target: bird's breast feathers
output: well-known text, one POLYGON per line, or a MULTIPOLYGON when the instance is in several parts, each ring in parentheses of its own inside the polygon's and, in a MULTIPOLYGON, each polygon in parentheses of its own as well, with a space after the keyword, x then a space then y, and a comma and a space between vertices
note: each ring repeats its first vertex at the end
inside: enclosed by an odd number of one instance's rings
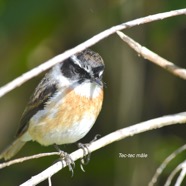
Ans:
POLYGON ((44 109, 35 114, 31 119, 29 123, 29 127, 27 133, 22 137, 31 138, 26 140, 32 140, 37 141, 41 144, 46 145, 50 145, 55 143, 58 144, 63 144, 72 143, 80 139, 86 135, 89 131, 93 125, 100 111, 102 106, 103 96, 103 92, 102 87, 92 83, 85 83, 71 89, 66 89, 65 91, 61 91, 57 93, 49 100, 44 109))

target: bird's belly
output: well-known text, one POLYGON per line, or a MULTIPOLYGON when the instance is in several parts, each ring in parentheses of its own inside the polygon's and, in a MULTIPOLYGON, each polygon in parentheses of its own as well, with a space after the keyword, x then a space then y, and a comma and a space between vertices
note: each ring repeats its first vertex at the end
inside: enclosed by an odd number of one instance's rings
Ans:
MULTIPOLYGON (((33 139, 34 140, 38 141, 40 144, 45 145, 59 144, 58 145, 64 144, 73 143, 84 137, 89 131, 93 125, 95 121, 96 118, 94 117, 85 117, 81 120, 72 124, 73 125, 68 126, 64 126, 64 125, 59 123, 56 127, 51 127, 49 128, 51 129, 46 131, 43 127, 34 127, 35 134, 34 132, 34 135, 31 131, 32 134, 31 135, 33 139)), ((47 125, 47 123, 44 123, 44 125, 47 125)))
POLYGON ((100 111, 101 110, 103 94, 102 91, 96 98, 92 99, 87 98, 79 96, 72 91, 66 97, 56 103, 48 104, 44 110, 38 112, 36 116, 35 116, 30 120, 28 132, 31 139, 38 142, 43 145, 62 144, 66 144, 75 142, 84 137, 89 131, 95 122, 100 111))

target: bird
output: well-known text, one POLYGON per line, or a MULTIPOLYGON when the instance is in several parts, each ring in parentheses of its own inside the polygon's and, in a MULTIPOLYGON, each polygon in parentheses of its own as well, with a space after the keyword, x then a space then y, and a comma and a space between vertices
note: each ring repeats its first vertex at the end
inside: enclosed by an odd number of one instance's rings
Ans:
POLYGON ((69 144, 77 142, 87 134, 94 124, 102 108, 104 93, 103 89, 104 85, 103 80, 102 80, 105 67, 102 57, 97 53, 88 48, 53 66, 45 75, 36 88, 29 100, 20 120, 20 125, 16 134, 15 139, 0 155, 0 159, 8 160, 15 156, 28 141, 35 141, 44 146, 69 144))

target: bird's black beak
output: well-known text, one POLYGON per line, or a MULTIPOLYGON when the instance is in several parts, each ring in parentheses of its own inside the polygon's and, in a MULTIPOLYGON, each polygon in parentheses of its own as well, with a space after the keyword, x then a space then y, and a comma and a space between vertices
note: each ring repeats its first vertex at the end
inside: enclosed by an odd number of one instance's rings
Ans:
POLYGON ((102 86, 103 86, 103 84, 102 79, 98 78, 92 78, 92 81, 96 83, 97 85, 102 86))

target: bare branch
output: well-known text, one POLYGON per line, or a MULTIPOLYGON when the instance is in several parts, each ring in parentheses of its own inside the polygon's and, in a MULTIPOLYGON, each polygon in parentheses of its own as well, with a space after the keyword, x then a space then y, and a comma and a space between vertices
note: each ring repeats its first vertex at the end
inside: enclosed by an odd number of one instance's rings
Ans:
POLYGON ((11 161, 5 162, 0 164, 0 169, 10 166, 14 164, 21 163, 25 161, 27 161, 33 159, 37 159, 43 157, 55 155, 59 155, 61 153, 57 152, 52 152, 50 153, 42 153, 34 155, 21 158, 20 158, 13 160, 9 160, 11 161))
POLYGON ((178 175, 178 179, 176 181, 175 186, 180 186, 182 183, 185 177, 186 173, 186 162, 185 160, 182 164, 182 170, 179 176, 178 175))
POLYGON ((42 64, 35 68, 27 72, 10 82, 0 88, 0 97, 4 96, 4 95, 17 87, 18 87, 30 79, 36 76, 50 68, 54 65, 68 58, 72 55, 85 49, 93 45, 114 33, 117 31, 132 27, 151 22, 175 16, 186 14, 186 9, 178 9, 180 10, 175 10, 163 13, 160 13, 140 18, 120 24, 121 25, 114 26, 96 35, 84 42, 71 49, 66 51, 63 53, 58 55, 42 64))
MULTIPOLYGON (((185 161, 179 164, 171 173, 167 179, 167 180, 165 184, 165 186, 170 186, 171 183, 173 179, 177 172, 180 172, 178 171, 182 170, 186 163, 186 159, 185 161)), ((178 179, 177 181, 179 181, 178 179)))
MULTIPOLYGON (((186 123, 186 112, 182 112, 177 114, 165 116, 154 119, 139 123, 135 125, 125 128, 116 131, 109 134, 94 142, 89 145, 89 151, 92 152, 101 148, 116 141, 118 141, 127 137, 128 137, 147 131, 163 127, 168 125, 172 125, 178 123, 183 124, 181 123, 186 123)), ((57 162, 50 167, 45 170, 37 175, 33 177, 21 185, 22 186, 35 185, 47 179, 59 171, 63 168, 67 166, 65 162, 57 162)), ((70 154, 71 157, 74 162, 78 159, 82 158, 85 152, 81 149, 78 149, 78 150, 70 154)))
POLYGON ((186 150, 186 144, 184 145, 183 146, 179 148, 167 157, 163 162, 158 168, 156 171, 156 172, 151 180, 148 185, 148 186, 152 186, 156 183, 158 178, 169 163, 171 161, 179 154, 185 150, 186 150))
POLYGON ((52 184, 51 177, 48 177, 48 185, 51 186, 52 186, 52 184))
POLYGON ((124 41, 132 48, 141 56, 145 59, 147 59, 157 65, 170 72, 176 76, 177 76, 185 80, 186 80, 186 69, 181 68, 175 65, 171 62, 161 57, 155 53, 146 48, 147 47, 142 46, 138 43, 123 33, 119 31, 117 31, 117 33, 122 40, 124 41))

